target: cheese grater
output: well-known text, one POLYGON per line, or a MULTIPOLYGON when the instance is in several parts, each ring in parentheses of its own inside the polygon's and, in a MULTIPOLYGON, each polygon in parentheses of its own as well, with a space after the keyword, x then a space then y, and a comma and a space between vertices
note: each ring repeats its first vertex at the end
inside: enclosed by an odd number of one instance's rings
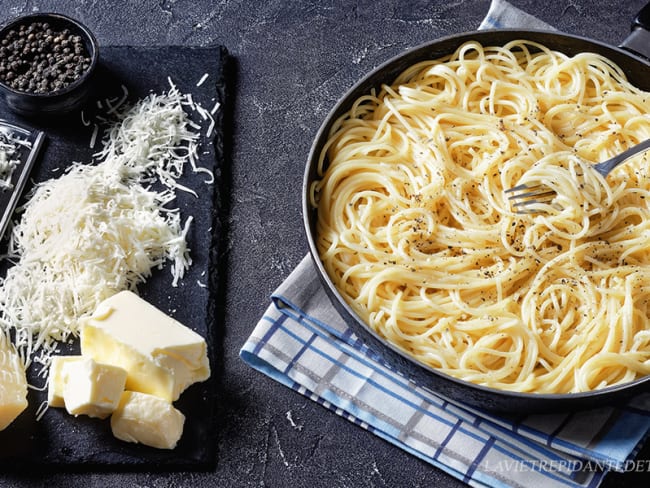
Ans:
POLYGON ((4 236, 16 205, 23 191, 33 166, 41 149, 45 136, 42 131, 29 130, 0 119, 0 150, 4 154, 0 154, 0 160, 4 163, 0 169, 4 174, 0 176, 2 183, 0 187, 0 239, 4 236))

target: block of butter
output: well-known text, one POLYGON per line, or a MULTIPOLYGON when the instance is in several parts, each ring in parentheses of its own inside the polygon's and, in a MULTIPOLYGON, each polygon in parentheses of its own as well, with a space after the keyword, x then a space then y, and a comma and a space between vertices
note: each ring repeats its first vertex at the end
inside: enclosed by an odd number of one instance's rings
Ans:
POLYGON ((106 418, 116 409, 125 386, 127 373, 124 369, 112 365, 99 363, 90 358, 84 358, 78 361, 68 361, 63 364, 61 375, 63 379, 63 399, 66 410, 73 415, 84 415, 97 418, 106 418))
POLYGON ((53 356, 50 364, 48 380, 48 394, 47 399, 49 407, 54 407, 61 408, 65 406, 63 396, 66 379, 63 373, 63 368, 66 363, 71 362, 80 361, 83 356, 53 356))
POLYGON ((0 332, 0 431, 3 430, 16 419, 21 412, 25 410, 28 404, 27 399, 27 383, 25 369, 23 363, 10 341, 4 334, 0 332))
POLYGON ((158 397, 140 392, 124 391, 121 397, 118 407, 111 417, 111 429, 115 437, 127 442, 141 443, 148 446, 163 449, 174 449, 182 434, 185 418, 183 414, 166 401, 158 397))
POLYGON ((123 291, 103 301, 92 315, 83 321, 81 332, 81 355, 91 357, 101 363, 111 364, 124 368, 127 372, 126 390, 137 391, 154 395, 170 402, 177 400, 182 392, 193 383, 206 380, 210 375, 206 342, 201 336, 147 302, 130 291, 123 291))

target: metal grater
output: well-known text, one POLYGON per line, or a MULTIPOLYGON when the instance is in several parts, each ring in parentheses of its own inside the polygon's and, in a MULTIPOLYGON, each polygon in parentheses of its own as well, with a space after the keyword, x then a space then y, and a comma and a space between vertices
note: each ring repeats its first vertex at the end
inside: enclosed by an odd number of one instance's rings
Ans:
POLYGON ((31 171, 41 149, 45 136, 42 131, 30 130, 10 123, 0 118, 0 150, 6 150, 1 148, 3 143, 11 142, 15 151, 12 156, 17 162, 8 181, 11 187, 5 188, 0 188, 0 240, 4 236, 16 205, 22 193, 31 171))

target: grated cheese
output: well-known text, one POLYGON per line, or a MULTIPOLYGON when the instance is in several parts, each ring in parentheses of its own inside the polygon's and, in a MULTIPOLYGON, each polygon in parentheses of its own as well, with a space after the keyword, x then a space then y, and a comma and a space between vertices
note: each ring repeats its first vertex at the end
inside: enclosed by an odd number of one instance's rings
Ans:
POLYGON ((89 126, 91 122, 87 119, 85 114, 83 110, 82 110, 80 114, 81 121, 82 123, 85 127, 89 126))
POLYGON ((127 87, 121 84, 122 95, 113 99, 105 101, 110 109, 107 110, 107 114, 115 113, 122 108, 127 101, 129 93, 127 87))
POLYGON ((56 352, 58 341, 67 341, 78 335, 80 318, 92 312, 103 300, 122 290, 133 290, 150 276, 152 271, 171 260, 172 285, 176 286, 192 262, 186 239, 192 220, 191 216, 182 223, 179 209, 168 208, 178 190, 193 191, 177 182, 186 163, 190 162, 194 171, 212 172, 195 164, 199 134, 183 109, 188 100, 172 84, 171 89, 163 95, 152 94, 131 107, 122 107, 122 102, 107 106, 119 115, 119 122, 113 125, 102 140, 103 148, 96 156, 98 164, 75 163, 62 175, 37 185, 22 210, 22 216, 10 235, 9 257, 17 262, 0 282, 0 326, 6 331, 13 331, 14 340, 27 366, 32 359, 46 367, 52 354, 56 352), (157 191, 151 188, 157 181, 164 187, 157 191))
POLYGON ((196 86, 199 87, 206 81, 209 76, 209 74, 208 73, 204 73, 197 83, 196 86))
POLYGON ((99 132, 99 128, 98 124, 93 124, 93 131, 89 142, 89 146, 92 150, 95 147, 96 141, 97 136, 99 132))

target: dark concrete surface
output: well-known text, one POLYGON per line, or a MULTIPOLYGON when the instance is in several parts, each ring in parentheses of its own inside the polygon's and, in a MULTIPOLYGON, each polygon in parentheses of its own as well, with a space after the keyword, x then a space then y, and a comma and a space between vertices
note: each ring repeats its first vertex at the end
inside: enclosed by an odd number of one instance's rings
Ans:
MULTIPOLYGON (((122 2, 114 0, 0 0, 0 20, 32 11, 57 11, 80 19, 94 31, 101 45, 225 45, 236 61, 236 76, 234 89, 227 245, 223 256, 227 264, 224 276, 225 300, 219 406, 216 466, 209 472, 162 473, 133 473, 85 472, 50 475, 44 480, 41 474, 0 475, 0 486, 97 487, 249 487, 461 487, 460 482, 248 368, 238 357, 239 349, 267 306, 269 294, 290 272, 307 250, 301 222, 300 193, 302 174, 311 140, 329 109, 351 84, 374 66, 409 47, 445 35, 475 29, 487 11, 490 0, 425 0, 323 1, 170 0, 122 2)), ((566 31, 617 44, 627 35, 631 18, 646 2, 642 0, 545 0, 512 0, 515 5, 566 31)), ((610 476, 604 486, 648 486, 647 473, 610 476)))

